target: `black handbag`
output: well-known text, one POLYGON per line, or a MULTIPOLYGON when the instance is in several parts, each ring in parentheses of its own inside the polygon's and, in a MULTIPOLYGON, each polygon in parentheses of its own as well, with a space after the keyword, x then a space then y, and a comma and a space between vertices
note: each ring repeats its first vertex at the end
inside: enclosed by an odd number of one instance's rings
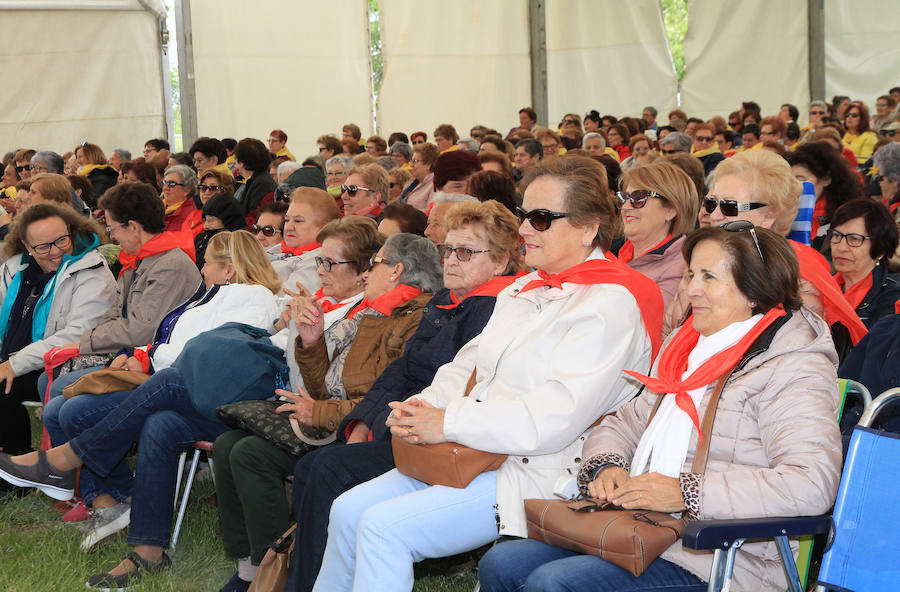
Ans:
POLYGON ((263 400, 249 400, 222 405, 216 409, 217 418, 227 426, 258 436, 295 456, 301 456, 320 446, 334 441, 337 437, 334 432, 307 427, 303 427, 304 438, 299 437, 292 426, 288 413, 275 413, 275 409, 284 403, 284 401, 263 400))

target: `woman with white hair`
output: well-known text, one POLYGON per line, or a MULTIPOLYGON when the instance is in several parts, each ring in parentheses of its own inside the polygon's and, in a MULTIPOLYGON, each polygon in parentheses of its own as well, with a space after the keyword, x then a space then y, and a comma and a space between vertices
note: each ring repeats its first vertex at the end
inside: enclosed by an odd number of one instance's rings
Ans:
POLYGON ((165 217, 165 231, 180 231, 196 211, 202 208, 197 191, 199 180, 193 169, 185 165, 175 165, 166 169, 162 183, 163 187, 163 197, 166 208, 165 217))

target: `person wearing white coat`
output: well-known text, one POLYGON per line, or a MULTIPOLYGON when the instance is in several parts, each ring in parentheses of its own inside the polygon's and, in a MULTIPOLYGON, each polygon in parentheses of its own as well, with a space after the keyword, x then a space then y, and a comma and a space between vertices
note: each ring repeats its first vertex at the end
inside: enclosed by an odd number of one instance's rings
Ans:
POLYGON ((634 383, 622 379, 622 369, 650 369, 652 349, 658 346, 662 317, 649 311, 662 305, 659 290, 650 280, 603 256, 612 236, 616 213, 602 167, 588 158, 573 156, 558 159, 532 173, 519 213, 527 265, 540 270, 522 277, 498 295, 494 312, 483 332, 460 350, 454 360, 439 369, 431 386, 405 402, 394 403, 388 422, 394 436, 415 445, 453 441, 485 451, 510 455, 499 470, 482 473, 463 489, 429 485, 394 470, 344 493, 332 505, 325 557, 314 591, 412 590, 414 561, 472 550, 503 535, 525 536, 523 498, 552 496, 559 481, 575 474, 584 438, 593 421, 631 399, 638 391, 634 383), (477 379, 469 397, 463 395, 474 370, 477 379))

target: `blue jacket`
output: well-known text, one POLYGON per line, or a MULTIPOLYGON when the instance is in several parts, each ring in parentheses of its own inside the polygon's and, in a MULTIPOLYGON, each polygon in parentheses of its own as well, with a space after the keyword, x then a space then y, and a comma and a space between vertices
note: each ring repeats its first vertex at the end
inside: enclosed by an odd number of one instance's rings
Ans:
MULTIPOLYGON (((861 382, 870 392, 873 398, 886 390, 900 386, 900 314, 890 314, 877 321, 865 336, 850 353, 838 372, 839 377, 861 382)), ((862 406, 858 399, 849 399, 846 403, 841 424, 842 433, 845 437, 849 435, 861 416, 862 406)), ((897 405, 890 405, 879 414, 877 419, 878 425, 891 432, 900 432, 900 410, 897 405)))
POLYGON ((384 424, 391 410, 388 406, 388 402, 404 400, 430 385, 438 368, 453 359, 462 346, 481 333, 493 311, 497 298, 490 296, 477 296, 465 299, 454 309, 449 310, 436 307, 451 304, 450 291, 443 288, 426 305, 418 329, 407 342, 404 355, 396 360, 385 369, 362 400, 344 419, 338 430, 338 438, 346 441, 346 430, 350 422, 361 421, 371 428, 373 441, 390 438, 390 431, 384 424))

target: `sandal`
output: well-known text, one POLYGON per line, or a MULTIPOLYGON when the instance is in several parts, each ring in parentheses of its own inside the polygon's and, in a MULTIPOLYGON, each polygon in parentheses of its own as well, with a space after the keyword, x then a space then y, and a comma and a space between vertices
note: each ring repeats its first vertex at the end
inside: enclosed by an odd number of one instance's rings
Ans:
POLYGON ((135 567, 134 571, 119 575, 112 575, 108 573, 98 574, 90 577, 86 583, 86 588, 107 592, 126 592, 128 587, 140 579, 142 570, 151 573, 155 573, 168 569, 171 565, 171 560, 165 552, 162 556, 162 563, 156 564, 141 558, 136 552, 131 551, 124 557, 133 563, 135 567))

